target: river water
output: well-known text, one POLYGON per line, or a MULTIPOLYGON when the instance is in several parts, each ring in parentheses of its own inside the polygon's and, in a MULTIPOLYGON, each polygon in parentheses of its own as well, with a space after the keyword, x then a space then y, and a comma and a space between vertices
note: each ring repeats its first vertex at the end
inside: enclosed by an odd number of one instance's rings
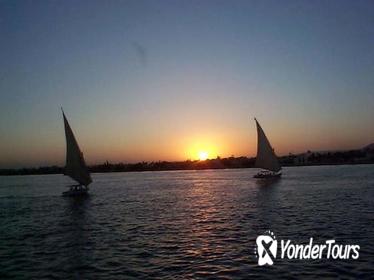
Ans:
POLYGON ((282 179, 268 182, 252 178, 257 169, 118 173, 94 174, 89 197, 82 199, 63 198, 61 194, 72 181, 63 175, 14 176, 0 176, 0 278, 31 279, 51 278, 56 279, 248 279, 345 277, 362 279, 374 277, 374 165, 356 165, 351 166, 294 167, 284 168, 282 179), (274 232, 280 246, 280 239, 299 244, 308 244, 311 236, 317 245, 333 239, 339 244, 356 244, 360 246, 359 259, 280 259, 280 248, 272 266, 257 266, 256 237, 268 230, 274 232))

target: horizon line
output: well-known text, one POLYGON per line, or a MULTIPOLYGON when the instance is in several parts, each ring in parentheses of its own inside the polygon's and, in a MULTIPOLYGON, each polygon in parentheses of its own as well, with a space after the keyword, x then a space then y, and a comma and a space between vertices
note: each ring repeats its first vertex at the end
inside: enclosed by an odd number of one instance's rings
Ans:
MULTIPOLYGON (((108 160, 104 160, 103 162, 98 162, 92 163, 87 165, 91 167, 99 165, 110 164, 114 165, 119 164, 123 164, 127 165, 143 163, 153 163, 166 162, 170 163, 189 162, 187 161, 196 162, 202 162, 215 160, 219 159, 240 158, 255 159, 257 155, 253 156, 242 155, 238 156, 232 155, 226 157, 222 157, 218 155, 214 158, 208 158, 204 160, 196 159, 172 160, 151 160, 133 161, 125 162, 127 161, 112 162, 108 160)), ((343 152, 356 151, 363 150, 374 144, 374 142, 370 144, 365 146, 361 148, 350 149, 330 150, 320 150, 316 151, 312 150, 307 150, 303 152, 299 153, 294 153, 290 152, 287 154, 277 155, 278 158, 281 158, 289 156, 298 156, 309 153, 327 153, 332 152, 334 153, 339 152, 343 152)), ((60 165, 56 164, 51 164, 49 165, 35 165, 28 167, 13 167, 15 168, 7 167, 0 167, 0 170, 14 170, 29 169, 33 169, 49 167, 61 167, 60 165)), ((64 163, 62 167, 66 165, 64 163)))

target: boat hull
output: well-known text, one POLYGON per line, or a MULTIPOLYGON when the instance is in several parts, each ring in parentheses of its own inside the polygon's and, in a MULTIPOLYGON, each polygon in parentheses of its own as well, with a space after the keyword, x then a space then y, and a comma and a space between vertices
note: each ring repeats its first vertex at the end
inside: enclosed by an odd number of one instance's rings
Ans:
POLYGON ((262 171, 258 173, 253 176, 254 178, 261 179, 267 179, 276 178, 280 178, 282 174, 281 172, 274 172, 266 171, 262 171))
POLYGON ((78 185, 80 186, 72 186, 69 190, 62 193, 62 196, 67 197, 76 197, 87 196, 88 194, 88 187, 82 186, 78 185))

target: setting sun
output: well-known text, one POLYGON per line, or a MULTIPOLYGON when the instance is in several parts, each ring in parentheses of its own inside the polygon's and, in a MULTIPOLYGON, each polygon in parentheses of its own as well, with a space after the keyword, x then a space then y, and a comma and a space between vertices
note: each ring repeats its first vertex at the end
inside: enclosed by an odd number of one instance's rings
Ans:
POLYGON ((208 159, 208 152, 204 151, 200 151, 198 154, 198 155, 199 160, 204 160, 208 159))
POLYGON ((216 158, 218 155, 218 149, 214 142, 209 139, 204 139, 195 136, 185 143, 186 147, 185 152, 187 158, 193 160, 197 160, 204 161, 204 160, 216 158))

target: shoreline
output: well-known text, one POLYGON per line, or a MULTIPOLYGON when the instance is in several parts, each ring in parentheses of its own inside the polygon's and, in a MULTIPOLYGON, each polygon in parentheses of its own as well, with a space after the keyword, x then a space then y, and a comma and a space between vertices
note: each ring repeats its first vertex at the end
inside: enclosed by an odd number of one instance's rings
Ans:
MULTIPOLYGON (((129 173, 152 172, 159 172, 182 171, 192 171, 215 170, 220 170, 243 169, 253 169, 258 168, 253 166, 237 166, 235 167, 212 167, 188 168, 184 168, 176 169, 178 168, 163 169, 141 170, 119 170, 97 171, 91 171, 89 172, 97 174, 114 173, 129 173)), ((63 167, 58 167, 54 167, 61 170, 61 172, 37 172, 41 169, 48 168, 54 168, 52 167, 41 167, 37 168, 17 169, 0 169, 0 176, 24 176, 47 175, 63 175, 63 167)), ((313 163, 309 164, 289 165, 282 165, 282 167, 300 167, 323 166, 331 166, 354 165, 367 165, 374 164, 374 161, 368 161, 366 162, 357 162, 335 163, 313 163)))

